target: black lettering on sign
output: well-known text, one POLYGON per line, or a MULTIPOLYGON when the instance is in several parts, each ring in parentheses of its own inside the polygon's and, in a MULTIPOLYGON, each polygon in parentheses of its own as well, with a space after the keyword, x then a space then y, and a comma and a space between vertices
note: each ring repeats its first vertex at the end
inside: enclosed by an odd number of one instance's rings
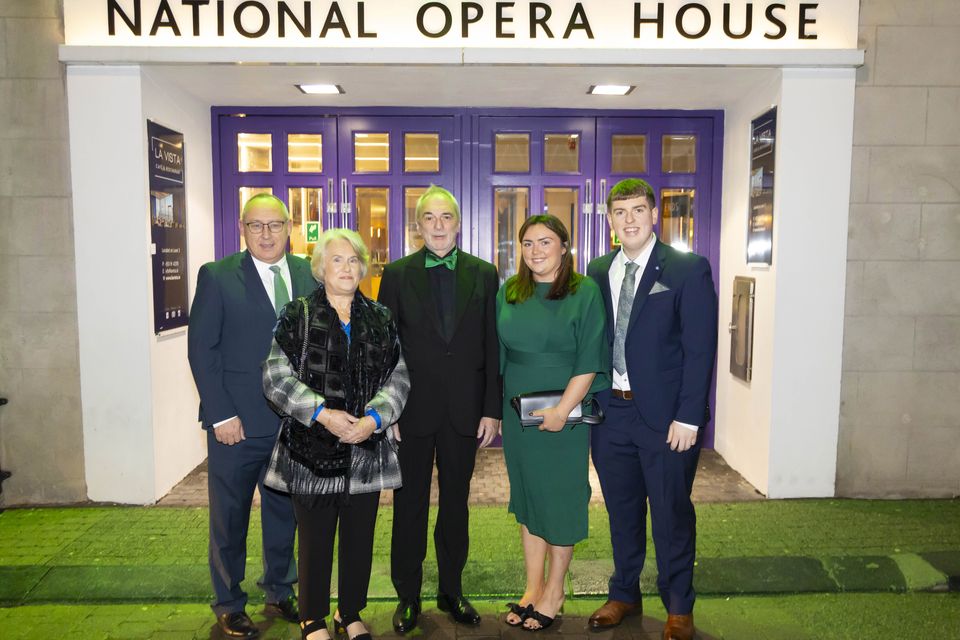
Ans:
POLYGON ((108 34, 112 36, 116 35, 116 16, 118 15, 132 33, 137 36, 140 36, 142 32, 141 11, 141 5, 140 0, 135 0, 133 10, 134 15, 132 20, 124 11, 117 0, 108 0, 107 5, 108 34))
POLYGON ((234 25, 237 31, 243 36, 247 38, 258 38, 264 35, 268 31, 270 24, 270 17, 269 12, 263 4, 255 0, 246 0, 238 5, 234 12, 234 25), (251 7, 256 8, 260 15, 260 24, 259 28, 251 31, 244 26, 242 19, 243 12, 251 7))
POLYGON ((193 36, 200 36, 200 6, 208 5, 211 0, 181 0, 181 4, 187 6, 191 6, 192 20, 192 32, 193 36))
POLYGON ((697 3, 689 3, 680 7, 676 16, 676 26, 677 30, 684 38, 691 39, 697 39, 702 37, 709 31, 711 24, 711 17, 709 11, 704 5, 697 3), (701 13, 703 22, 700 31, 694 33, 687 31, 684 25, 684 18, 689 10, 696 9, 701 13))
POLYGON ((809 39, 813 40, 817 39, 817 34, 807 34, 806 29, 806 25, 816 25, 816 18, 807 18, 807 11, 818 7, 818 3, 812 3, 808 4, 802 3, 799 8, 799 39, 809 39))
POLYGON ((537 35, 537 27, 542 28, 547 37, 551 39, 555 37, 547 23, 552 14, 552 10, 549 4, 541 2, 531 2, 529 8, 529 31, 531 39, 536 39, 537 35))
POLYGON ((731 28, 731 3, 724 3, 723 8, 723 29, 725 34, 732 39, 741 39, 746 37, 752 32, 752 23, 753 3, 747 3, 745 7, 746 11, 744 29, 739 33, 734 33, 731 28))
POLYGON ((565 32, 563 38, 567 40, 574 29, 583 29, 589 39, 595 39, 584 9, 582 3, 576 2, 565 32))
POLYGON ((351 38, 349 30, 341 11, 337 2, 332 2, 319 36, 321 38, 325 38, 329 29, 339 29, 345 38, 351 38))
POLYGON ((311 2, 307 1, 303 3, 304 16, 302 23, 290 8, 287 2, 281 1, 278 4, 279 15, 278 22, 278 36, 283 39, 286 35, 286 22, 288 18, 294 25, 303 37, 309 38, 311 34, 311 21, 312 17, 311 10, 311 2))
POLYGON ((764 34, 764 38, 775 40, 783 38, 787 30, 785 23, 773 14, 775 9, 786 9, 785 5, 777 3, 768 5, 765 11, 765 15, 769 22, 770 22, 778 27, 778 31, 772 34, 768 32, 764 34))
POLYGON ((377 38, 377 32, 367 32, 365 29, 365 2, 358 2, 358 38, 377 38))
POLYGON ((508 33, 503 30, 504 25, 513 22, 513 17, 504 15, 505 10, 513 7, 516 4, 513 2, 497 2, 495 6, 496 20, 496 38, 514 38, 516 33, 508 33))
POLYGON ((449 9, 441 2, 428 2, 419 9, 417 16, 417 26, 419 31, 425 36, 431 38, 440 38, 447 34, 451 28, 452 24, 452 15, 449 9), (434 8, 440 9, 444 17, 443 27, 438 32, 432 32, 427 29, 424 23, 425 16, 428 10, 434 8))
POLYGON ((657 38, 661 40, 664 36, 664 5, 662 2, 657 4, 657 16, 654 18, 642 18, 641 2, 636 2, 634 5, 634 39, 640 39, 640 31, 642 24, 655 23, 657 26, 657 38))
POLYGON ((482 17, 484 12, 482 5, 474 2, 465 2, 461 4, 461 36, 466 39, 469 35, 469 25, 478 22, 482 17))
POLYGON ((217 9, 217 35, 221 37, 224 36, 224 25, 225 21, 224 14, 225 13, 223 0, 218 0, 217 9))
POLYGON ((150 34, 152 36, 156 35, 160 28, 164 27, 171 28, 174 35, 178 36, 182 35, 167 0, 160 0, 150 34))

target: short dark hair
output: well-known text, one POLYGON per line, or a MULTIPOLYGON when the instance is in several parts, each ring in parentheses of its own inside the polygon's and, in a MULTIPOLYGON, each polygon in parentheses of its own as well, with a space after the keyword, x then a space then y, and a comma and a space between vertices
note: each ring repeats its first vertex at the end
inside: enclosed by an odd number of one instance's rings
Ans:
POLYGON ((626 200, 641 196, 646 196, 649 205, 651 209, 656 208, 656 198, 655 193, 650 184, 643 180, 638 178, 630 178, 619 181, 612 187, 607 197, 607 204, 608 212, 611 208, 614 201, 626 200))
MULTIPOLYGON (((553 215, 545 214, 528 217, 519 230, 518 239, 521 244, 528 229, 537 224, 543 225, 558 236, 562 244, 568 250, 563 254, 556 278, 545 298, 552 300, 563 299, 568 295, 576 292, 583 277, 575 271, 573 258, 569 243, 569 233, 561 220, 553 215)), ((535 283, 532 272, 525 261, 521 259, 517 274, 508 279, 506 283, 505 298, 509 304, 522 303, 533 296, 535 289, 535 283)))

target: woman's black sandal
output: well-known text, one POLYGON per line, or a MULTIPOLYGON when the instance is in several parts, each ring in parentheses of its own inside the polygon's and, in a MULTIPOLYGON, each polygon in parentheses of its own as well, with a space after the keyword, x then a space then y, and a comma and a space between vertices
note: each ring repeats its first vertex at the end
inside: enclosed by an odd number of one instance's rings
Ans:
POLYGON ((528 603, 526 606, 522 606, 516 603, 507 603, 507 605, 509 612, 519 617, 519 622, 511 622, 508 620, 504 620, 509 626, 516 627, 522 626, 524 621, 529 617, 530 617, 534 610, 532 603, 528 603))
POLYGON ((551 626, 555 619, 547 616, 535 610, 527 617, 536 621, 541 626, 537 627, 529 627, 524 625, 523 629, 527 631, 534 632, 545 630, 551 626))
POLYGON ((301 637, 302 640, 307 640, 308 636, 313 633, 322 630, 326 630, 327 627, 325 618, 318 620, 314 620, 306 623, 302 622, 300 623, 301 637))
MULTIPOLYGON (((334 619, 335 632, 339 635, 348 636, 347 627, 354 622, 363 622, 359 614, 349 615, 342 615, 342 618, 338 620, 335 616, 334 619)), ((371 635, 369 631, 349 638, 349 640, 373 640, 371 635)))

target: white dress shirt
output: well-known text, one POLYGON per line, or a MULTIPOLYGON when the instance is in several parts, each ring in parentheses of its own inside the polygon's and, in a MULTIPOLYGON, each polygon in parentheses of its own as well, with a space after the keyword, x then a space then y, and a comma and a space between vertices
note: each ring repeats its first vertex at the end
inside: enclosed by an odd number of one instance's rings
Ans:
MULTIPOLYGON (((270 264, 257 259, 251 252, 250 256, 256 268, 262 284, 269 298, 272 307, 276 309, 274 279, 274 273, 270 268, 275 265, 280 266, 280 274, 286 285, 289 298, 293 300, 292 283, 289 268, 285 253, 277 263, 270 264)), ((238 416, 234 416, 218 422, 212 425, 214 429, 238 416)))
MULTIPOLYGON (((656 243, 656 235, 652 233, 650 238, 637 257, 631 260, 626 255, 622 249, 614 258, 609 269, 609 279, 614 317, 612 322, 616 327, 620 291, 626 271, 626 264, 630 262, 635 263, 637 267, 634 285, 634 294, 639 286, 643 274, 649 261, 656 243)), ((627 371, 621 374, 612 369, 612 388, 627 392, 632 389, 627 371)), ((694 431, 698 431, 700 427, 676 421, 681 425, 694 431)))

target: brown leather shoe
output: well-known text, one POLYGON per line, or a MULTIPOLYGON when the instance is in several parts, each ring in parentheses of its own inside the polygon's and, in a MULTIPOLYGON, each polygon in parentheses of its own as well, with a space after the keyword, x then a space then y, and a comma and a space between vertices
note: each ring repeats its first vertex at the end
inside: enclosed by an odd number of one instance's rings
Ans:
POLYGON ((642 606, 638 603, 631 603, 615 600, 609 600, 591 615, 588 622, 590 628, 595 630, 611 628, 620 625, 624 617, 628 615, 642 615, 642 606))
POLYGON ((681 615, 669 614, 664 629, 663 636, 663 640, 692 640, 694 633, 693 614, 681 615))

